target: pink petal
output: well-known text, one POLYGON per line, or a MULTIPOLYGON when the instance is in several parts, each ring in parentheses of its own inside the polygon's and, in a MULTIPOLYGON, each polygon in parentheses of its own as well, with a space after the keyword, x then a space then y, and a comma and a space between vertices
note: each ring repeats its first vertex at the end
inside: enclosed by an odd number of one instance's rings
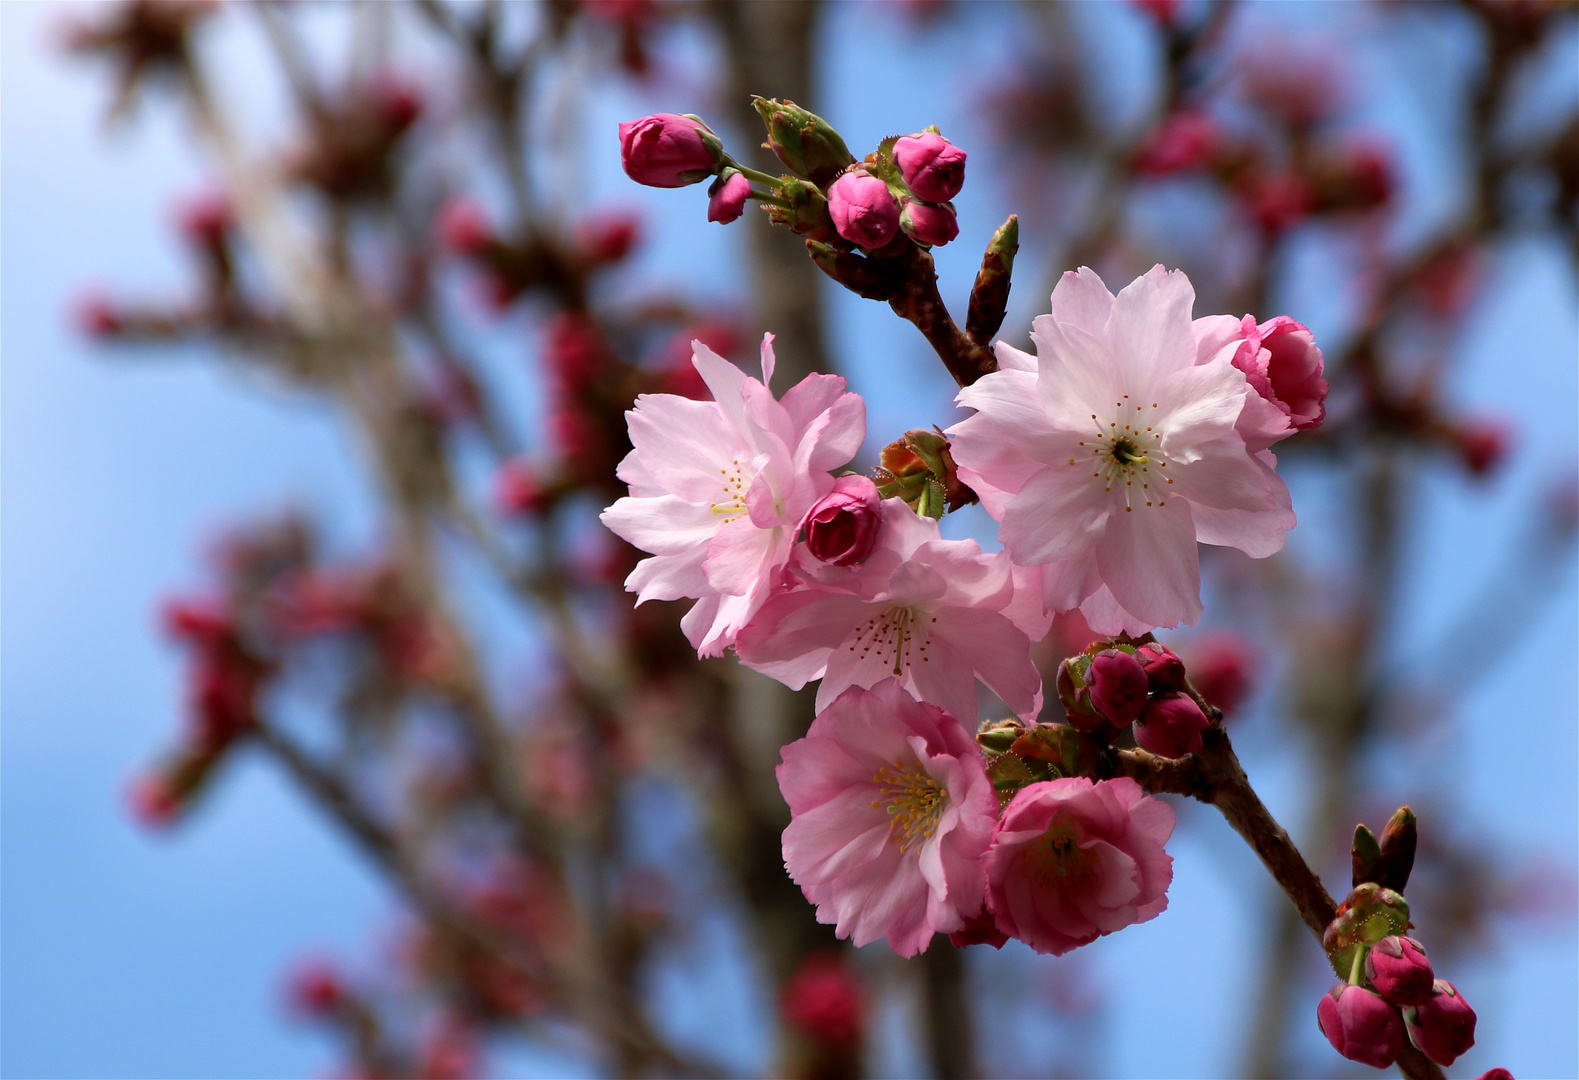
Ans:
POLYGON ((1075 271, 1066 271, 1060 278, 1051 296, 1051 317, 1059 322, 1077 327, 1099 340, 1106 336, 1106 328, 1116 300, 1098 274, 1084 266, 1075 271))
POLYGON ((1195 294, 1187 276, 1181 271, 1167 271, 1159 264, 1123 289, 1115 299, 1107 327, 1107 341, 1138 396, 1148 394, 1179 370, 1193 367, 1197 355, 1191 323, 1195 294))
POLYGON ((1170 627, 1183 623, 1192 626, 1202 614, 1198 559, 1194 526, 1188 505, 1183 499, 1169 499, 1164 503, 1112 515, 1097 553, 1102 576, 1117 602, 1130 613, 1156 627, 1170 627))
POLYGON ((1091 476, 1087 466, 1078 463, 1074 466, 1062 465, 1048 466, 1031 478, 1009 503, 1003 517, 1000 537, 1017 563, 1030 565, 1080 558, 1100 540, 1108 526, 1113 500, 1103 489, 1101 480, 1091 476))

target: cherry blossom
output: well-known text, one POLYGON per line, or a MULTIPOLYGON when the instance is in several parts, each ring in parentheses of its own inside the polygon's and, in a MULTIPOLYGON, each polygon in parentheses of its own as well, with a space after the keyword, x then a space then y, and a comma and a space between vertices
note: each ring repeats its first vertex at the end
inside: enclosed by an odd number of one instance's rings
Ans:
POLYGON ((719 656, 762 604, 790 556, 793 537, 805 514, 835 484, 829 470, 850 460, 865 434, 865 402, 840 377, 812 373, 776 401, 768 387, 775 366, 770 334, 762 342, 763 383, 752 378, 696 340, 692 362, 716 400, 698 401, 671 394, 643 394, 626 416, 633 447, 617 471, 632 493, 604 511, 600 520, 617 535, 654 556, 639 563, 624 584, 639 600, 698 598, 680 625, 700 656, 719 656))
POLYGON ((1295 520, 1287 490, 1269 458, 1252 454, 1235 427, 1250 395, 1246 377, 1224 354, 1200 365, 1192 327, 1193 290, 1185 274, 1156 267, 1114 297, 1092 270, 1065 273, 1052 296, 1052 312, 1033 321, 1034 356, 998 342, 999 369, 960 391, 957 402, 979 412, 949 430, 960 477, 976 491, 988 512, 1001 523, 999 536, 1017 565, 1042 567, 1045 605, 1057 613, 1079 608, 1094 631, 1109 634, 1195 623, 1202 613, 1197 542, 1236 547, 1257 558, 1279 551, 1295 520))
POLYGON ((835 925, 837 935, 859 946, 885 936, 896 953, 909 957, 925 949, 935 933, 957 931, 982 910, 984 882, 980 860, 993 832, 999 806, 980 751, 956 719, 937 707, 914 700, 893 677, 868 690, 849 687, 815 718, 806 737, 784 747, 776 776, 793 817, 783 836, 783 855, 790 875, 816 907, 818 921, 835 925))
POLYGON ((1030 657, 1030 633, 1040 638, 1048 626, 1037 605, 1015 604, 1016 587, 1024 582, 1003 555, 984 556, 975 542, 942 540, 935 520, 919 516, 898 498, 882 502, 882 523, 874 549, 863 563, 850 566, 824 565, 798 551, 792 569, 800 585, 772 597, 740 633, 735 647, 742 662, 797 689, 814 679, 822 679, 815 705, 820 712, 850 686, 871 687, 892 676, 920 699, 940 706, 973 728, 977 714, 975 680, 979 678, 1019 715, 1034 715, 1041 706, 1040 679, 1030 657))
POLYGON ((987 904, 996 917, 998 930, 1023 941, 1039 953, 1061 954, 1133 924, 1150 920, 1167 908, 1166 891, 1172 879, 1172 860, 1163 848, 1175 825, 1175 813, 1166 803, 1146 795, 1138 783, 1126 777, 1094 782, 1081 776, 1034 783, 1020 790, 1004 809, 984 862, 987 878, 987 904))

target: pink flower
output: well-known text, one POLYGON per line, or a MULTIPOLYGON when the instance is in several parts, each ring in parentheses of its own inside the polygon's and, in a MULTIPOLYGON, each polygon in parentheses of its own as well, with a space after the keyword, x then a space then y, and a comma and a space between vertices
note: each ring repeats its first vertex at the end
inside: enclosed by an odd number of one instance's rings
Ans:
POLYGON ((909 957, 925 949, 936 932, 955 932, 982 909, 984 887, 981 864, 997 815, 997 799, 978 747, 955 718, 934 706, 913 700, 893 678, 867 690, 851 687, 816 717, 806 737, 784 747, 776 776, 793 817, 783 836, 783 855, 790 875, 817 908, 817 921, 835 924, 837 935, 859 946, 885 936, 896 953, 909 957))
POLYGON ((1278 316, 1258 325, 1249 314, 1238 320, 1230 316, 1212 316, 1196 320, 1193 327, 1197 348, 1197 363, 1210 364, 1226 357, 1242 372, 1261 401, 1249 400, 1237 426, 1247 445, 1257 452, 1297 431, 1313 429, 1323 423, 1328 384, 1323 377, 1324 359, 1308 328, 1287 316, 1278 316))
POLYGON ((1167 907, 1166 891, 1172 879, 1172 860, 1163 848, 1175 825, 1175 813, 1166 803, 1145 795, 1138 783, 1126 777, 1095 782, 1081 776, 1034 783, 1022 789, 1004 809, 984 861, 987 879, 987 903, 1003 933, 1021 940, 1040 953, 1060 955, 1127 926, 1152 919, 1167 907))
MULTIPOLYGON (((655 556, 639 563, 624 584, 643 602, 652 599, 698 598, 680 625, 701 656, 719 656, 762 604, 790 556, 793 535, 807 512, 834 485, 829 470, 849 461, 865 436, 865 402, 837 376, 812 374, 776 401, 766 384, 749 377, 701 343, 695 341, 693 362, 716 400, 697 401, 671 394, 642 394, 626 415, 633 449, 620 464, 617 474, 632 491, 603 512, 600 520, 617 535, 655 556)), ((775 364, 769 334, 762 343, 763 378, 770 382, 775 364)))
POLYGON ((936 204, 906 197, 902 202, 900 224, 905 233, 919 242, 933 246, 943 246, 957 237, 959 231, 954 210, 950 204, 936 204))
POLYGON ((720 176, 709 189, 708 220, 726 224, 738 220, 752 191, 749 180, 741 172, 731 172, 726 176, 720 176))
POLYGON ((1040 679, 1031 660, 1029 631, 1045 632, 1046 620, 1028 618, 1015 606, 1016 574, 1003 556, 984 556, 975 542, 941 540, 936 520, 920 517, 897 497, 882 503, 883 519, 875 549, 863 563, 846 567, 821 565, 801 556, 791 565, 802 584, 770 598, 735 641, 741 662, 797 689, 812 679, 822 679, 815 705, 820 712, 850 686, 871 687, 892 676, 919 699, 940 706, 974 729, 977 712, 975 681, 978 677, 1018 715, 1034 715, 1040 708, 1040 679))
POLYGON ((1043 569, 1044 601, 1053 613, 1080 609, 1093 631, 1110 634, 1195 622, 1201 614, 1197 542, 1236 547, 1257 558, 1279 550, 1295 521, 1286 488, 1267 459, 1252 455, 1235 426, 1249 396, 1245 375, 1224 356, 1198 366, 1190 315, 1195 295, 1185 274, 1156 267, 1114 297, 1089 268, 1064 274, 1052 297, 1052 313, 1033 322, 1035 357, 998 342, 999 369, 959 392, 958 402, 979 412, 949 430, 960 478, 977 492, 986 510, 1001 523, 999 535, 1016 564, 1043 569))
POLYGON ((1405 1009, 1403 1015, 1409 1038, 1426 1056, 1439 1065, 1451 1065, 1460 1056, 1474 1046, 1474 1036, 1477 1018, 1474 1011, 1451 983, 1437 978, 1434 983, 1434 994, 1424 1003, 1405 1009))
POLYGON ((722 152, 716 136, 702 122, 683 115, 662 113, 619 124, 623 168, 630 179, 647 186, 674 188, 697 183, 716 172, 721 161, 722 152))
POLYGON ((909 189, 918 197, 934 203, 944 203, 954 198, 962 189, 967 153, 938 134, 926 132, 900 138, 893 147, 893 157, 909 189))
POLYGON ((829 188, 827 194, 830 214, 839 235, 850 242, 869 249, 881 248, 890 242, 900 227, 899 206, 883 181, 867 172, 858 169, 841 175, 829 188))
POLYGON ((1397 1009, 1364 987, 1338 984, 1318 1002, 1318 1023, 1323 1033, 1335 1049, 1347 1059, 1383 1069, 1392 1064, 1403 1048, 1404 1030, 1397 1009))
POLYGON ((869 477, 854 474, 835 478, 831 491, 809 510, 802 526, 808 552, 819 561, 845 567, 864 560, 874 549, 882 520, 881 499, 875 483, 869 477))

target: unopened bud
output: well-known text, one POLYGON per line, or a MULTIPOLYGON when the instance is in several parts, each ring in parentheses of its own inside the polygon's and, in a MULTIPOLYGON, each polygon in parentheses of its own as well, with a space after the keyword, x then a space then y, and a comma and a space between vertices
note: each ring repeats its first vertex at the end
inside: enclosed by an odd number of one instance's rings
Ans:
POLYGON ((1178 758, 1200 750, 1203 745, 1202 733, 1211 725, 1209 720, 1192 698, 1182 693, 1169 693, 1150 700, 1134 725, 1135 740, 1141 747, 1162 757, 1178 758))
POLYGON ((985 346, 1002 325, 1010 292, 1013 264, 1018 248, 1018 231, 1017 216, 1012 215, 995 232, 988 244, 969 299, 966 327, 969 337, 985 346))
POLYGON ((898 139, 894 145, 892 154, 908 189, 917 196, 930 202, 943 203, 953 199, 963 186, 967 153, 937 133, 923 132, 898 139))
POLYGON ((302 1017, 320 1019, 334 1016, 344 1008, 349 998, 342 977, 333 965, 324 960, 310 960, 302 963, 290 976, 287 987, 287 998, 292 1010, 302 1017))
POLYGON ((839 176, 828 189, 828 206, 835 228, 844 239, 863 248, 878 249, 888 244, 900 228, 900 211, 897 203, 885 182, 865 171, 859 169, 839 176))
POLYGON ((1417 844, 1417 820, 1411 809, 1405 805, 1397 810, 1384 829, 1379 844, 1379 857, 1374 869, 1373 880, 1383 887, 1402 892, 1406 886, 1412 870, 1417 844))
POLYGON ((769 220, 775 224, 785 225, 793 232, 824 244, 843 244, 830 212, 828 200, 816 186, 803 180, 792 178, 779 182, 776 192, 788 205, 782 206, 766 203, 769 220))
POLYGON ((1404 1027, 1397 1010, 1370 991, 1358 986, 1339 984, 1318 1002, 1318 1022, 1322 1031, 1334 1048, 1347 1059, 1379 1068, 1391 1066, 1404 1046, 1404 1027))
POLYGON ((1086 675, 1092 705, 1110 721, 1119 727, 1132 722, 1141 715, 1147 704, 1148 682, 1146 674, 1140 663, 1134 656, 1117 649, 1106 649, 1092 657, 1086 675))
POLYGON ((932 246, 942 246, 956 238, 959 231, 954 209, 950 204, 936 204, 917 199, 906 197, 901 202, 900 226, 904 232, 918 242, 932 246))
POLYGON ((437 225, 438 238, 445 247, 464 254, 476 255, 485 250, 494 239, 494 234, 481 208, 473 200, 462 198, 451 198, 444 203, 439 213, 437 225))
POLYGON ((786 167, 820 187, 825 187, 855 160, 839 134, 822 118, 790 102, 754 97, 752 101, 768 129, 768 146, 786 167))
POLYGON ((957 948, 961 948, 976 944, 987 944, 998 950, 1008 941, 1008 936, 998 929, 994 915, 985 910, 977 916, 966 920, 963 929, 949 933, 950 943, 957 948))
POLYGON ((881 519, 881 499, 875 483, 869 478, 861 475, 848 475, 836 478, 832 490, 809 510, 803 522, 806 547, 812 556, 825 563, 847 566, 863 561, 874 549, 881 519))
POLYGON ((523 459, 517 458, 505 462, 499 469, 495 477, 494 488, 494 502, 500 514, 513 517, 541 513, 549 504, 548 494, 535 469, 523 459))
POLYGON ((1145 672, 1150 690, 1157 693, 1161 693, 1183 689, 1186 679, 1186 669, 1181 659, 1171 650, 1159 643, 1151 642, 1137 647, 1135 657, 1145 672))
POLYGON ((682 115, 661 113, 619 124, 623 168, 631 179, 643 185, 666 188, 682 187, 699 182, 717 171, 723 159, 722 143, 699 119, 682 115))
POLYGON ((709 190, 708 220, 725 224, 738 220, 752 191, 749 180, 739 171, 727 170, 714 181, 709 190))
POLYGON ((1390 934, 1376 943, 1367 954, 1364 963, 1364 971, 1371 985, 1382 998, 1395 1005, 1419 1005, 1433 996, 1434 971, 1420 944, 1412 938, 1390 934))
POLYGON ((1476 1013, 1450 983, 1439 979, 1434 982, 1434 993, 1425 1003, 1405 1009, 1403 1014, 1410 1041, 1437 1065, 1448 1066, 1475 1044, 1476 1013))
POLYGON ((1374 833, 1362 823, 1357 825, 1351 847, 1351 878, 1353 886, 1375 881, 1375 866, 1381 855, 1380 847, 1374 833))

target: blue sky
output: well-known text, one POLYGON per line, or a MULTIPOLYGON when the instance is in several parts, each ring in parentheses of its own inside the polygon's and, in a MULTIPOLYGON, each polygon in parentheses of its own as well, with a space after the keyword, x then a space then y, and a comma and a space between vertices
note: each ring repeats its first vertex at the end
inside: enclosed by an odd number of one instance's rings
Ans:
MULTIPOLYGON (((180 656, 154 634, 152 615, 161 596, 197 582, 197 553, 221 524, 295 502, 323 512, 343 536, 367 532, 373 516, 356 450, 324 408, 199 355, 101 351, 71 334, 68 303, 88 284, 153 298, 184 288, 184 269, 167 221, 173 196, 202 187, 180 118, 165 107, 145 108, 123 129, 105 131, 101 73, 46 48, 60 8, 0 5, 0 556, 0 914, 3 918, 0 1071, 17 1076, 294 1076, 321 1072, 328 1048, 285 1018, 276 1001, 279 972, 306 947, 372 956, 391 900, 357 854, 318 825, 283 779, 243 756, 191 822, 168 837, 141 833, 121 813, 126 779, 170 738, 179 711, 180 656)), ((1517 434, 1510 466, 1483 485, 1444 468, 1423 480, 1402 624, 1438 628, 1495 575, 1519 526, 1519 508, 1576 464, 1576 283, 1561 251, 1528 236, 1496 252, 1489 291, 1466 327, 1452 389, 1456 400, 1509 417, 1517 434)), ((1198 813, 1173 847, 1178 864, 1168 915, 1086 949, 1089 976, 1116 994, 1115 1034, 1137 1021, 1128 1001, 1145 971, 1145 1038, 1114 1037, 1093 1066, 1108 1075, 1219 1075, 1234 1067, 1254 941, 1218 931, 1248 913, 1242 882, 1261 888, 1261 871, 1217 819, 1198 813), (1162 1006, 1166 999, 1212 1002, 1199 1010, 1162 1006)), ((1450 784, 1479 824, 1518 851, 1574 860, 1579 803, 1575 582, 1570 568, 1524 639, 1460 698, 1456 726, 1410 764, 1450 784)), ((1010 208, 971 110, 978 97, 950 91, 1014 54, 1009 20, 978 13, 979 34, 917 38, 874 6, 836 6, 827 41, 829 116, 854 147, 935 121, 972 150, 971 181, 960 200, 962 239, 938 256, 945 296, 963 296, 982 242, 1010 208)), ((1462 1064, 1466 1076, 1503 1063, 1521 1078, 1578 1074, 1579 965, 1573 933, 1502 935, 1491 958, 1452 975, 1481 1013, 1481 1044, 1462 1064)), ((1407 231, 1425 230, 1454 196, 1436 136, 1430 78, 1449 79, 1464 52, 1449 37, 1405 42, 1354 53, 1377 98, 1364 120, 1403 138, 1407 231)), ((949 386, 917 335, 880 305, 829 292, 837 356, 857 389, 869 394, 874 441, 947 417, 949 386)), ((704 223, 701 192, 636 190, 619 175, 613 138, 592 138, 585 168, 587 199, 647 207, 655 227, 631 280, 668 278, 699 297, 727 290, 739 233, 704 223)), ((1299 745, 1263 718, 1241 737, 1252 776, 1275 812, 1298 821, 1305 787, 1299 745)), ((697 1030, 740 982, 740 972, 678 970, 663 984, 694 995, 674 1021, 697 1030)), ((683 79, 655 99, 620 90, 594 95, 583 108, 594 131, 648 110, 691 111, 683 79)), ((1251 6, 1262 24, 1290 21, 1342 36, 1377 32, 1360 6, 1251 6)), ((1316 482, 1295 477, 1296 554, 1316 553, 1337 509, 1316 482)), ((1086 10, 1120 67, 1149 48, 1144 26, 1125 10, 1086 10)), ((270 123, 257 54, 226 40, 225 83, 270 123)), ((1286 297, 1286 310, 1319 330, 1342 323, 1315 283, 1286 297)), ((897 1016, 885 1023, 879 1059, 893 1076, 915 1068, 897 1016)), ((566 1059, 512 1054, 508 1068, 552 1076, 571 1067, 566 1059)), ((1070 969, 1011 951, 1000 962, 1055 978, 1070 969)), ((1043 309, 1025 275, 1009 325, 1043 309)), ((503 364, 524 355, 507 324, 492 340, 503 364)), ((1143 104, 1145 87, 1117 79, 1118 100, 1143 104)), ((749 1015, 731 1051, 753 1061, 749 1015)))

